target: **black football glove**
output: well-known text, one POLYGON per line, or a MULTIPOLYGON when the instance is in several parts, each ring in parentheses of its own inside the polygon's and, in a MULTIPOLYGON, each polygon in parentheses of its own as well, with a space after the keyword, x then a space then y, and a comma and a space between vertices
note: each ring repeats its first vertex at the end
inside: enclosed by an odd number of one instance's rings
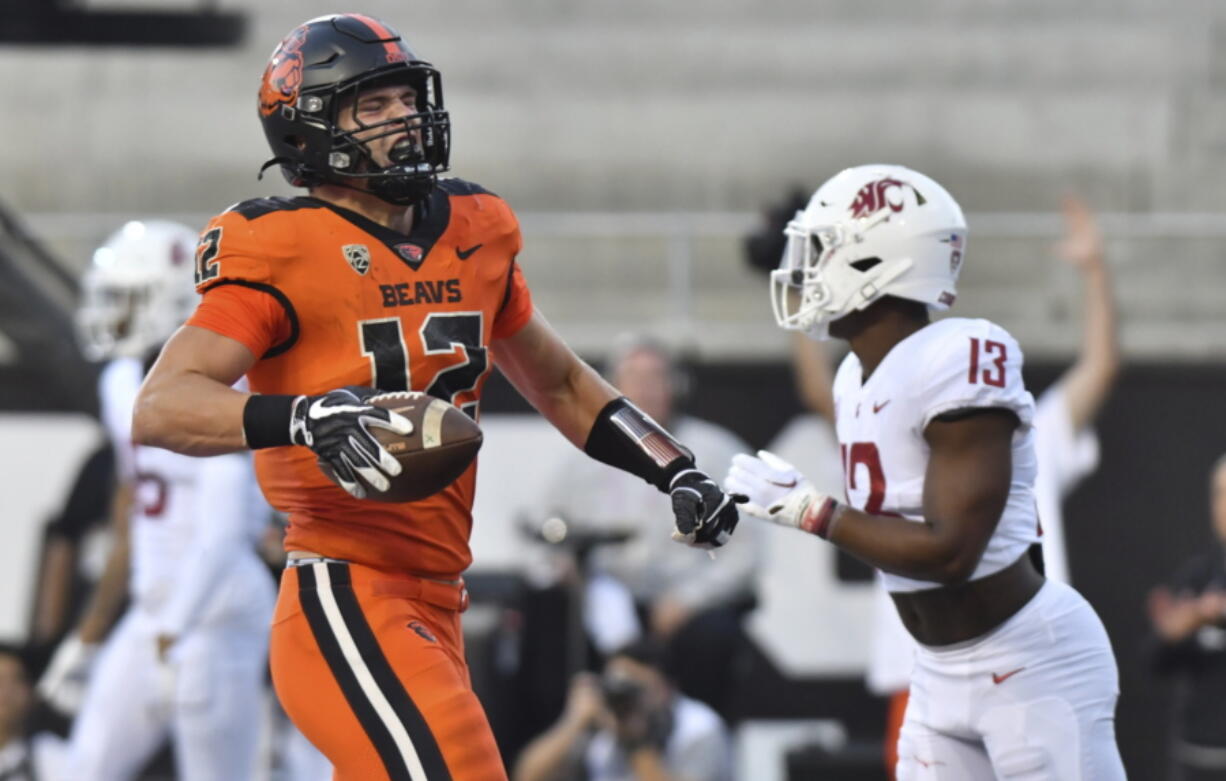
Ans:
POLYGON ((697 469, 687 469, 678 473, 671 481, 669 491, 673 507, 675 523, 672 539, 696 548, 709 549, 719 548, 728 542, 739 520, 736 504, 746 502, 747 498, 738 494, 725 494, 709 476, 697 469))
POLYGON ((397 413, 369 404, 367 400, 381 392, 372 388, 357 386, 348 386, 317 396, 298 396, 293 403, 290 425, 290 436, 293 443, 307 447, 332 468, 341 486, 355 498, 365 498, 366 490, 359 480, 359 476, 377 491, 385 491, 390 485, 388 478, 401 474, 401 465, 375 438, 368 427, 377 426, 402 435, 410 435, 413 430, 413 423, 397 413))

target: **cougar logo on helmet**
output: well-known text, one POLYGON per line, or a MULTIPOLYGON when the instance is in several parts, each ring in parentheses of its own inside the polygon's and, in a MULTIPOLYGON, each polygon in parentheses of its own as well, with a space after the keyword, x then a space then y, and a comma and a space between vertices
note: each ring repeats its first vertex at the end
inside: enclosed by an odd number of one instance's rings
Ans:
POLYGON ((273 114, 280 105, 292 105, 296 102, 302 82, 303 63, 301 49, 306 40, 307 29, 305 25, 297 28, 281 42, 265 70, 259 95, 260 111, 265 116, 273 114))
POLYGON ((779 267, 771 275, 772 304, 777 324, 788 330, 804 331, 819 339, 829 337, 829 324, 856 311, 863 310, 885 295, 923 303, 939 311, 953 304, 958 274, 965 262, 966 221, 956 201, 940 184, 919 172, 898 165, 870 164, 843 170, 824 183, 785 229, 786 245, 779 267))
POLYGON ((901 188, 906 186, 904 182, 890 178, 884 178, 865 185, 858 192, 849 208, 853 218, 862 218, 872 215, 888 206, 894 212, 900 212, 904 206, 901 188))

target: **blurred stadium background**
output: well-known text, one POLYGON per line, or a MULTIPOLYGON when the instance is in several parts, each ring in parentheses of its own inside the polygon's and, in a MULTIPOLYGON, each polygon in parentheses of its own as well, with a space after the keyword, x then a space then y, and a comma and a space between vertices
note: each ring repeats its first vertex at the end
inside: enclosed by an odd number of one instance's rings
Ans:
MULTIPOLYGON (((254 180, 268 152, 254 111, 257 80, 276 41, 301 20, 332 11, 357 10, 388 19, 442 72, 453 123, 453 172, 504 195, 520 214, 526 239, 522 262, 539 306, 575 348, 599 364, 613 335, 632 327, 653 330, 691 355, 696 389, 689 407, 763 447, 802 411, 791 387, 785 336, 772 326, 764 281, 743 263, 741 239, 791 186, 809 190, 843 166, 898 161, 945 183, 967 210, 971 237, 957 311, 997 320, 1026 347, 1032 386, 1040 390, 1066 364, 1079 342, 1073 273, 1051 257, 1061 196, 1078 192, 1100 211, 1117 288, 1126 367, 1098 428, 1105 448, 1102 468, 1073 496, 1066 513, 1074 582, 1100 611, 1113 637, 1123 680, 1117 731, 1132 778, 1162 778, 1166 690, 1151 680, 1142 657, 1145 591, 1208 539, 1205 474, 1226 443, 1226 184, 1226 6, 1207 0, 980 0, 738 1, 368 0, 356 9, 313 0, 170 2, 8 0, 0 17, 0 107, 0 493, 5 508, 0 556, 0 641, 24 639, 42 526, 60 505, 78 463, 95 441, 93 377, 70 343, 75 280, 100 240, 131 216, 159 216, 201 226, 208 216, 245 197, 291 192, 278 174, 254 180), (151 11, 185 18, 146 17, 143 24, 85 17, 151 11)), ((747 701, 742 738, 767 754, 817 735, 836 721, 871 734, 881 708, 860 686, 867 622, 864 584, 815 552, 818 585, 848 599, 817 599, 808 625, 754 631, 787 696, 747 701), (796 648, 813 649, 810 663, 796 662, 796 648)), ((475 575, 516 577, 524 544, 512 525, 532 509, 529 483, 514 494, 495 462, 549 438, 516 416, 524 407, 493 382, 485 409, 508 436, 489 435, 477 515, 475 575)), ((469 632, 497 632, 473 612, 469 632)), ((785 778, 756 765, 748 778, 785 778)))

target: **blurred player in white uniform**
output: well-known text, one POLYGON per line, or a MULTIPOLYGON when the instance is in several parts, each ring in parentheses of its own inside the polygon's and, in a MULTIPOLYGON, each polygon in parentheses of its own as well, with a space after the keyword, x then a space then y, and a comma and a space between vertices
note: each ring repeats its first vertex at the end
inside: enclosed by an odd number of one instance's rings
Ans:
POLYGON ((749 496, 746 513, 822 537, 879 568, 904 625, 919 643, 899 749, 898 779, 1117 779, 1125 777, 1113 733, 1119 678, 1107 635, 1093 609, 1069 586, 1043 578, 1031 558, 1040 538, 1033 486, 1038 468, 1033 443, 1034 402, 1021 381, 1021 349, 1008 333, 989 321, 953 318, 930 323, 929 312, 950 307, 965 253, 966 227, 960 207, 938 183, 919 173, 899 166, 872 165, 845 170, 823 185, 787 228, 788 244, 780 269, 772 273, 772 298, 780 327, 848 340, 851 350, 836 374, 833 390, 848 504, 824 495, 787 463, 767 452, 736 457, 725 488, 749 496))
POLYGON ((146 369, 163 343, 196 305, 192 273, 197 234, 189 228, 164 221, 129 222, 99 249, 84 280, 84 300, 79 316, 83 345, 91 358, 110 358, 99 379, 102 420, 116 448, 121 496, 131 497, 114 511, 119 540, 112 559, 77 633, 63 642, 38 688, 46 699, 68 713, 80 705, 68 743, 68 778, 98 781, 133 778, 169 738, 173 738, 179 778, 187 781, 252 778, 266 714, 264 692, 268 629, 275 598, 272 578, 254 548, 270 517, 246 453, 199 459, 130 444, 133 403, 146 369), (116 585, 127 571, 129 607, 99 650, 97 644, 121 600, 116 585))

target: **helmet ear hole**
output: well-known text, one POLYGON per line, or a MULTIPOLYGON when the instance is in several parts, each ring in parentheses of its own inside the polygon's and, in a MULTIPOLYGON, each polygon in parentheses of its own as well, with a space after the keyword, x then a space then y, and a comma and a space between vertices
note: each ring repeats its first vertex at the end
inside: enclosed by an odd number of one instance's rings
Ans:
POLYGON ((870 257, 851 262, 849 265, 858 271, 862 272, 866 272, 872 268, 882 263, 882 259, 875 257, 870 257))

